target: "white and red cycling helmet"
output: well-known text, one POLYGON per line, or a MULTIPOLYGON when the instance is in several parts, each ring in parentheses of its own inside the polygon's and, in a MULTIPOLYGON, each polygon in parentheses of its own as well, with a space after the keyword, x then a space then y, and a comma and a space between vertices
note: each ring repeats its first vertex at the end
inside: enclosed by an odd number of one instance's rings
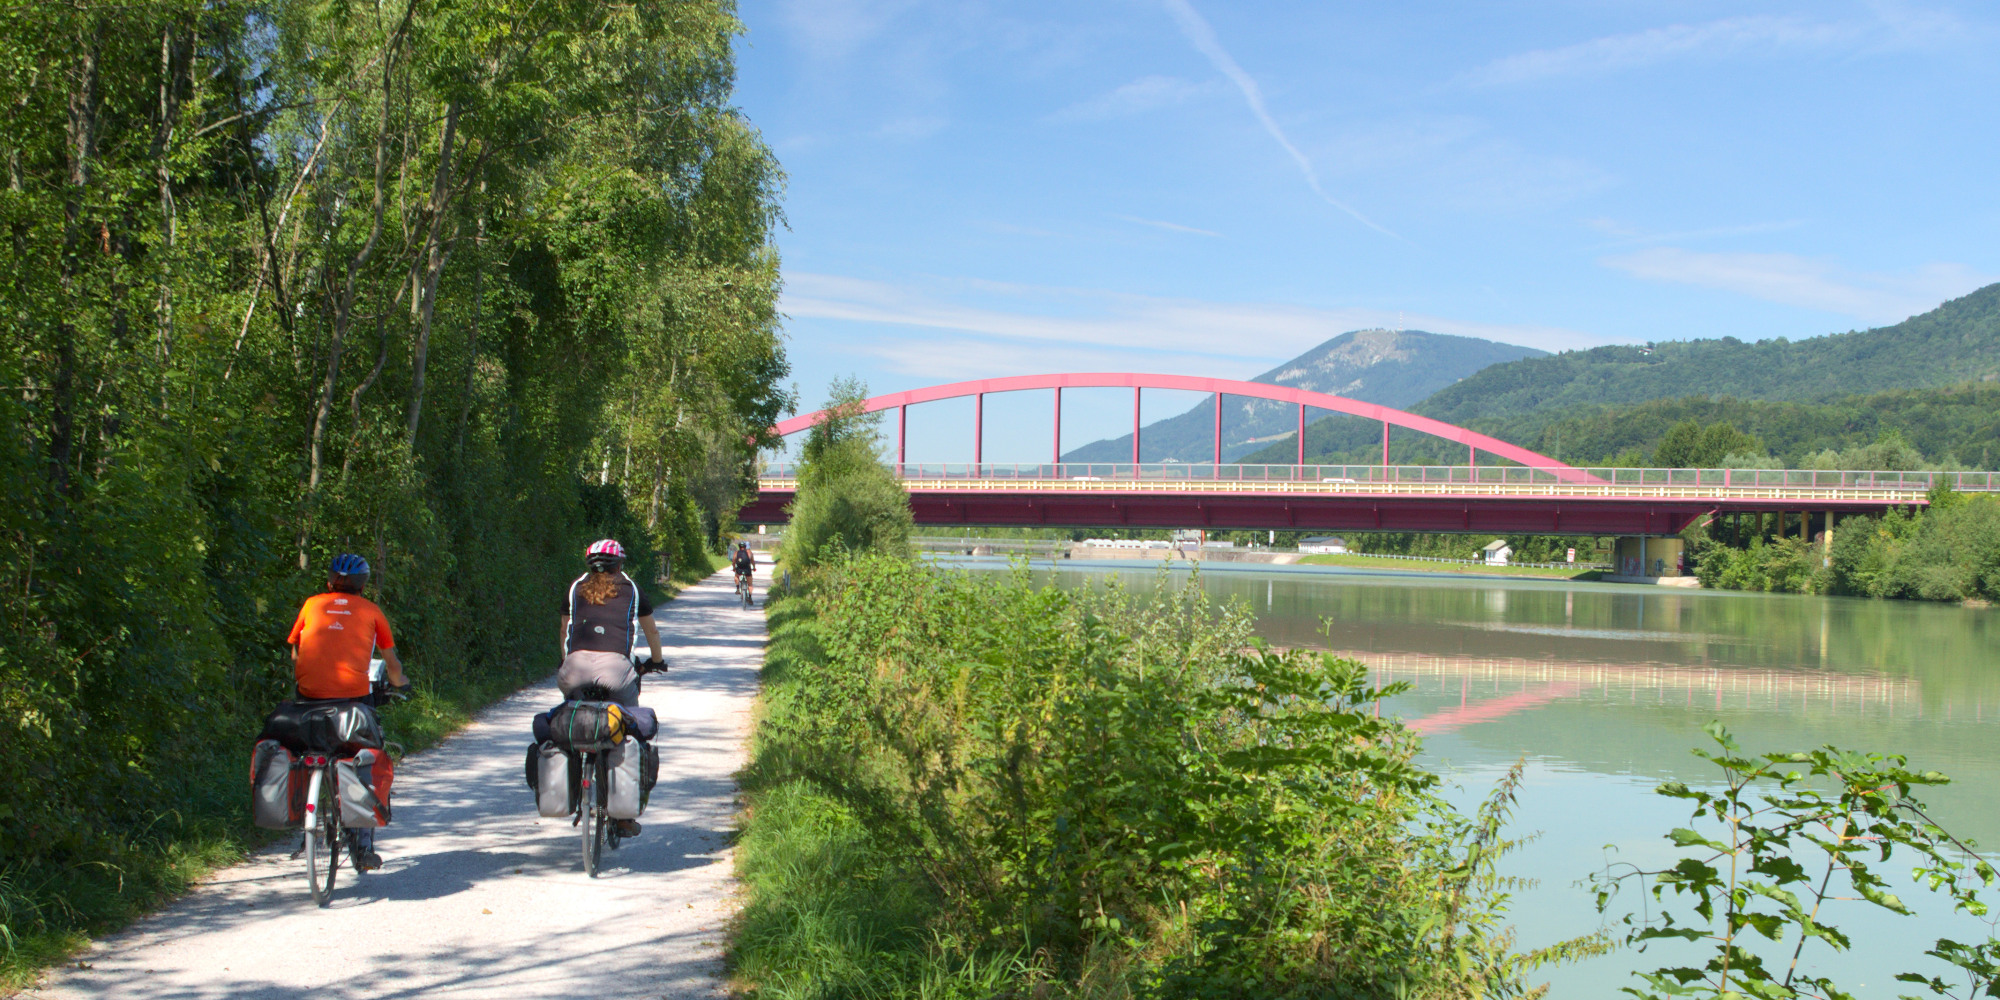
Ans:
POLYGON ((615 539, 606 538, 596 541, 586 548, 586 563, 591 569, 599 571, 609 571, 621 566, 626 557, 626 552, 615 539))

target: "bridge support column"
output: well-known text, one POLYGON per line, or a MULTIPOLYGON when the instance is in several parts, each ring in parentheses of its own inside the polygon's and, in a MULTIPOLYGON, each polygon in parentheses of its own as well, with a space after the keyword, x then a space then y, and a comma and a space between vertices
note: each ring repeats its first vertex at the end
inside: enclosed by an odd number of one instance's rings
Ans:
POLYGON ((1133 478, 1141 478, 1139 469, 1141 450, 1140 440, 1141 426, 1141 387, 1134 385, 1132 448, 1133 478))
POLYGON ((1052 464, 1059 467, 1062 461, 1061 450, 1061 433, 1062 387, 1054 387, 1052 464))
POLYGON ((1304 440, 1305 430, 1305 406, 1302 402, 1298 407, 1296 436, 1297 454, 1296 464, 1301 468, 1301 472, 1297 474, 1300 478, 1303 475, 1302 471, 1305 446, 1304 440))
POLYGON ((902 468, 905 462, 906 423, 907 405, 897 407, 897 457, 898 475, 902 475, 902 468))
POLYGON ((1220 466, 1222 462, 1222 435, 1223 395, 1217 392, 1214 399, 1214 418, 1213 422, 1214 440, 1213 463, 1215 467, 1212 474, 1214 478, 1220 479, 1220 466))
POLYGON ((984 393, 975 394, 973 472, 975 478, 980 476, 980 468, 983 458, 983 399, 984 393))
POLYGON ((1390 427, 1388 421, 1383 421, 1382 426, 1381 456, 1382 476, 1383 481, 1387 481, 1389 477, 1389 449, 1390 427))

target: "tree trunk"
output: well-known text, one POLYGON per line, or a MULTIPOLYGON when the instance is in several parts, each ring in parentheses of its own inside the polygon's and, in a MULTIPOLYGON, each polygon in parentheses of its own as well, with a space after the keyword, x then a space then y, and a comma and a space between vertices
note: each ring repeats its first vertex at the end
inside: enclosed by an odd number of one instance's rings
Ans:
POLYGON ((450 197, 452 155, 460 106, 455 100, 448 105, 440 143, 439 161, 435 174, 430 206, 429 230, 425 241, 427 257, 419 301, 419 326, 412 359, 412 384, 408 415, 407 446, 414 452, 421 417, 428 353, 437 286, 444 266, 450 255, 441 237, 450 197))
POLYGON ((71 488, 70 466, 74 459, 75 390, 78 364, 76 344, 79 333, 69 318, 77 298, 83 255, 89 251, 84 214, 86 194, 95 153, 99 39, 95 28, 85 41, 68 100, 65 145, 68 161, 64 206, 64 236, 60 280, 63 303, 56 326, 56 366, 51 385, 51 414, 49 448, 51 477, 58 492, 67 495, 71 488))

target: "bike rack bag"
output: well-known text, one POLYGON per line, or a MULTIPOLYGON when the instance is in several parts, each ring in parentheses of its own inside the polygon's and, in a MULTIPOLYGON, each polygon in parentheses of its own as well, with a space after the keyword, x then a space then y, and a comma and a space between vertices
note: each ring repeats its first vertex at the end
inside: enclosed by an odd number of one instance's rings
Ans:
POLYGON ((386 751, 365 747, 351 756, 336 759, 334 765, 342 825, 351 828, 369 828, 387 825, 391 820, 390 798, 394 764, 386 751))
POLYGON ((355 701, 297 702, 282 702, 267 718, 260 739, 277 740, 295 753, 311 752, 345 754, 364 748, 381 749, 384 744, 382 731, 375 713, 369 706, 355 701))
POLYGON ((659 728, 656 714, 653 709, 642 706, 623 706, 627 733, 641 741, 650 741, 656 737, 659 728))
POLYGON ((269 829, 284 829, 296 827, 303 823, 307 773, 298 763, 298 758, 279 741, 266 739, 254 744, 250 770, 253 822, 259 827, 269 829))
POLYGON ((534 730, 538 741, 552 742, 565 749, 588 750, 608 749, 624 742, 627 732, 627 711, 623 706, 609 702, 566 701, 535 719, 534 730))

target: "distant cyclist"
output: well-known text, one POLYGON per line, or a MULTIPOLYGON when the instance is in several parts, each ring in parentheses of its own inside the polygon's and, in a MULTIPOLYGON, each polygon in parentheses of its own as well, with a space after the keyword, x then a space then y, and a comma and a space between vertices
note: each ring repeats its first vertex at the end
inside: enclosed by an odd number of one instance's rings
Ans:
MULTIPOLYGON (((371 571, 367 561, 358 555, 340 554, 329 565, 326 592, 307 598, 298 614, 288 639, 294 663, 298 698, 305 701, 350 700, 373 706, 370 672, 370 660, 379 656, 384 662, 392 690, 404 690, 409 686, 385 615, 376 604, 361 595, 371 571)), ((347 829, 350 853, 356 870, 366 871, 381 867, 381 859, 373 850, 373 828, 347 829)))
POLYGON ((738 586, 749 586, 754 575, 755 561, 745 542, 738 542, 736 550, 732 557, 732 565, 738 586))

